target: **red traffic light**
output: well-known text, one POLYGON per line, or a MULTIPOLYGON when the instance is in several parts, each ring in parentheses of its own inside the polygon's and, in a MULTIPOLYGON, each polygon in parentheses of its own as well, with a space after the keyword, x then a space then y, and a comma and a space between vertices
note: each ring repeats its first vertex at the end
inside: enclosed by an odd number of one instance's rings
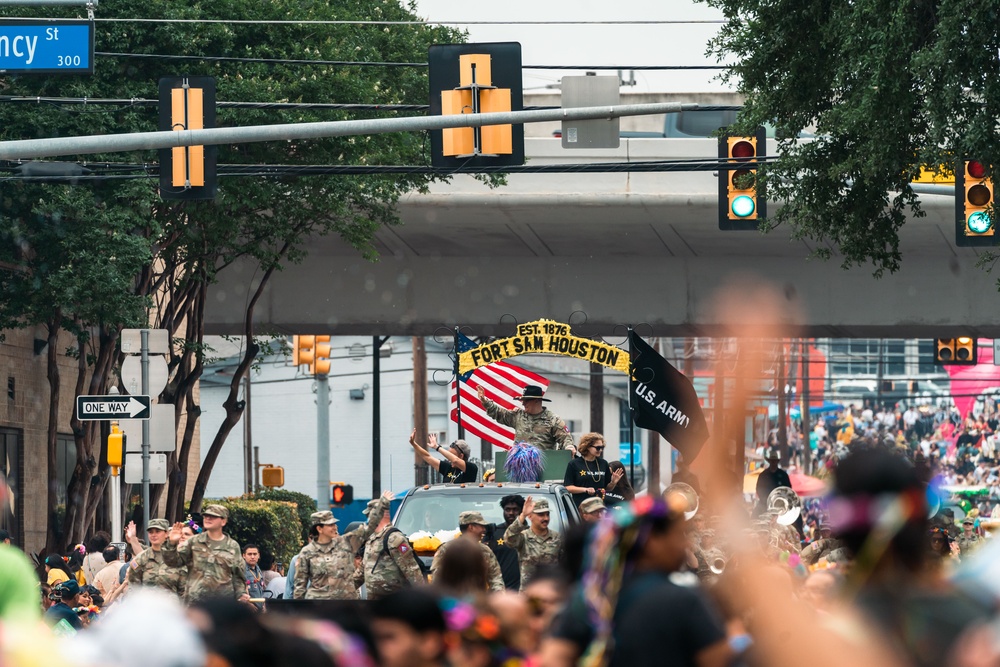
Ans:
POLYGON ((743 140, 734 143, 731 150, 731 154, 733 158, 741 158, 743 159, 755 157, 756 151, 752 142, 743 140))
POLYGON ((970 177, 978 179, 985 178, 987 175, 987 170, 985 165, 977 161, 969 161, 967 164, 967 170, 970 177))

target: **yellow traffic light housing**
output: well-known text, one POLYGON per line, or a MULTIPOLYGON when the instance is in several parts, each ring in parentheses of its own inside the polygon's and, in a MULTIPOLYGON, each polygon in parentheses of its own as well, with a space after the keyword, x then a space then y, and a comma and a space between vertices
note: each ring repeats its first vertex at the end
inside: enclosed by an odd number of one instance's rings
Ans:
POLYGON ((126 436, 120 429, 116 421, 111 426, 111 432, 108 437, 107 444, 107 462, 110 467, 122 467, 124 454, 126 447, 126 436))
POLYGON ((330 345, 331 336, 327 335, 319 335, 315 337, 314 352, 314 360, 311 369, 312 373, 318 375, 328 375, 330 371, 331 365, 330 357, 331 353, 331 343, 330 345))
POLYGON ((261 473, 261 485, 270 488, 280 487, 284 486, 284 471, 283 467, 277 466, 267 466, 262 468, 261 473))
POLYGON ((731 136, 723 133, 719 139, 720 172, 719 177, 719 229, 724 230, 756 230, 760 219, 766 217, 766 201, 763 190, 758 183, 758 167, 760 160, 766 156, 766 134, 764 128, 759 128, 755 136, 731 136))
POLYGON ((977 343, 975 337, 960 337, 945 339, 935 339, 934 343, 935 357, 935 363, 939 365, 976 365, 978 356, 977 343))
MULTIPOLYGON (((487 53, 459 55, 459 88, 441 91, 441 115, 452 115, 503 112, 508 112, 512 110, 510 89, 493 86, 492 65, 491 55, 487 53)), ((442 129, 443 155, 459 157, 509 155, 513 153, 513 131, 512 124, 476 127, 442 129)))
MULTIPOLYGON (((217 192, 217 148, 213 146, 196 145, 192 146, 177 146, 159 151, 160 171, 159 181, 161 198, 165 200, 197 200, 214 199, 217 192)), ((159 129, 163 131, 184 132, 215 127, 216 86, 214 77, 167 77, 159 81, 159 129)))
POLYGON ((312 367, 315 356, 315 336, 304 335, 302 336, 293 336, 293 365, 297 367, 305 365, 312 367))
POLYGON ((977 160, 963 160, 956 168, 956 245, 961 247, 976 246, 991 246, 1000 245, 1000 236, 996 232, 994 205, 994 188, 992 178, 992 166, 977 160))

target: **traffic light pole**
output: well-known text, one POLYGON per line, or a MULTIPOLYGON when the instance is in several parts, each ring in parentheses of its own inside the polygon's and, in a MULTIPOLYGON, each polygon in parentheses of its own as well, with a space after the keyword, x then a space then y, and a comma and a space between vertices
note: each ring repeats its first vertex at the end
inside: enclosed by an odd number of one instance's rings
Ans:
MULTIPOLYGON (((148 530, 150 514, 150 442, 149 419, 143 419, 141 424, 142 440, 141 446, 142 468, 142 477, 141 481, 142 489, 143 521, 142 532, 148 540, 148 530)), ((149 396, 149 329, 140 329, 141 353, 141 390, 143 396, 149 396)))
POLYGON ((650 115, 696 111, 701 108, 699 104, 657 103, 487 113, 376 119, 202 129, 21 140, 0 142, 0 160, 31 159, 56 156, 149 150, 201 145, 218 145, 391 133, 541 122, 605 119, 627 116, 650 115))
POLYGON ((330 509, 330 465, 329 442, 329 392, 328 375, 316 375, 317 387, 317 504, 317 511, 324 511, 330 509))

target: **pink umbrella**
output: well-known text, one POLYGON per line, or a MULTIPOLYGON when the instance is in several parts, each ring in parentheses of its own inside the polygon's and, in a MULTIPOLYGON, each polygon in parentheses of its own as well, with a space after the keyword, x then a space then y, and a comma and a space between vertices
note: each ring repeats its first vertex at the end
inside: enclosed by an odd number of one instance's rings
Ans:
POLYGON ((811 497, 824 495, 827 490, 826 484, 820 479, 807 475, 796 473, 789 473, 789 477, 792 489, 799 495, 803 497, 811 497))

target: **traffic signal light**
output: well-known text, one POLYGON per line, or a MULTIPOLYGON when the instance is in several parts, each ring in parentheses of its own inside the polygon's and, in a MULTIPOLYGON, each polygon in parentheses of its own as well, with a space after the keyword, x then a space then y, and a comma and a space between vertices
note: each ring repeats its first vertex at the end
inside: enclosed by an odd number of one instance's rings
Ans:
POLYGON ((284 485, 284 472, 283 467, 277 466, 268 466, 261 469, 261 485, 268 488, 281 487, 284 485))
POLYGON ((935 339, 935 363, 939 365, 977 365, 977 341, 972 336, 946 339, 935 339))
POLYGON ((308 365, 311 370, 315 357, 315 336, 307 335, 298 335, 293 337, 293 365, 297 367, 304 365, 308 365))
POLYGON ((326 335, 315 336, 314 359, 310 369, 314 375, 329 375, 331 364, 330 360, 331 348, 330 340, 332 336, 326 335))
POLYGON ((331 504, 337 506, 344 506, 352 503, 354 499, 353 492, 353 486, 342 482, 335 482, 331 484, 331 504))
POLYGON ((734 136, 724 133, 719 139, 719 156, 720 160, 719 183, 719 229, 724 230, 756 230, 760 219, 766 218, 766 200, 763 187, 758 187, 758 166, 762 158, 766 157, 766 132, 761 126, 754 136, 734 136))
POLYGON ((123 458, 126 447, 126 436, 120 429, 117 423, 111 424, 111 432, 108 437, 107 446, 107 462, 110 467, 121 467, 123 464, 123 458))
POLYGON ((991 172, 991 166, 976 160, 964 160, 956 167, 956 245, 962 247, 999 245, 1000 238, 995 231, 995 215, 993 209, 993 197, 994 191, 991 172))
POLYGON ((293 336, 293 366, 308 365, 310 374, 326 375, 330 373, 331 336, 327 335, 314 336, 310 335, 293 336))
MULTIPOLYGON (((159 181, 161 198, 165 200, 213 200, 217 193, 217 146, 178 146, 159 150, 160 176, 159 181)), ((214 77, 170 77, 159 80, 159 130, 167 131, 197 130, 215 127, 216 105, 216 85, 214 77)))

